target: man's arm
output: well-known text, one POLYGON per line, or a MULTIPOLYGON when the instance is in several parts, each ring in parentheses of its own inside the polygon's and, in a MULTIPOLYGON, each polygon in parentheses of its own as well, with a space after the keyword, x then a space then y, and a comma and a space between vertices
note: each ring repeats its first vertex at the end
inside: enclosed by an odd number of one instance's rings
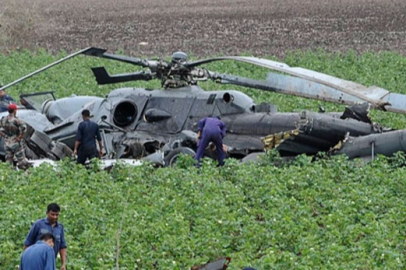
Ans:
POLYGON ((60 253, 61 261, 61 268, 59 269, 63 270, 66 270, 66 257, 67 251, 66 253, 67 249, 65 248, 61 248, 59 252, 60 253))
POLYGON ((62 230, 60 236, 61 237, 60 240, 61 240, 59 254, 60 254, 61 262, 61 270, 66 270, 66 257, 67 245, 64 234, 64 229, 62 226, 62 230))
POLYGON ((3 124, 3 118, 5 117, 2 117, 0 121, 0 130, 1 128, 0 132, 0 136, 2 137, 6 137, 6 134, 2 131, 4 131, 3 124))
POLYGON ((14 101, 14 100, 11 96, 7 95, 6 94, 4 100, 10 101, 14 101))
POLYGON ((196 140, 197 146, 199 146, 199 142, 201 138, 202 134, 201 135, 201 130, 199 130, 197 134, 197 136, 196 140))
POLYGON ((37 235, 38 235, 38 232, 37 227, 35 222, 30 229, 30 230, 24 242, 23 250, 24 250, 30 246, 34 244, 35 244, 37 235))
POLYGON ((76 155, 77 155, 77 150, 81 142, 79 141, 75 141, 74 150, 73 154, 76 155))
POLYGON ((99 156, 101 159, 103 152, 103 148, 102 141, 100 140, 98 140, 99 148, 99 156))
POLYGON ((226 127, 223 121, 221 125, 221 130, 222 138, 224 138, 226 134, 226 127))
POLYGON ((17 136, 17 141, 21 141, 23 139, 26 129, 26 124, 20 120, 18 118, 18 125, 20 133, 18 137, 17 136))
POLYGON ((24 254, 25 253, 21 254, 19 268, 18 270, 24 270, 25 268, 23 266, 23 262, 24 254))
POLYGON ((99 148, 99 156, 101 159, 102 155, 103 151, 102 152, 103 147, 102 140, 100 133, 99 127, 97 124, 96 136, 97 142, 98 140, 99 148))
POLYGON ((43 269, 46 270, 55 270, 56 268, 56 263, 54 250, 50 247, 51 248, 47 248, 45 256, 45 264, 43 269))
POLYGON ((201 131, 202 131, 204 127, 206 122, 206 118, 203 119, 198 122, 198 130, 201 131))
POLYGON ((81 142, 82 136, 82 131, 83 125, 82 127, 83 122, 81 122, 78 127, 76 134, 76 139, 74 147, 74 153, 72 154, 77 155, 77 151, 79 146, 81 142))

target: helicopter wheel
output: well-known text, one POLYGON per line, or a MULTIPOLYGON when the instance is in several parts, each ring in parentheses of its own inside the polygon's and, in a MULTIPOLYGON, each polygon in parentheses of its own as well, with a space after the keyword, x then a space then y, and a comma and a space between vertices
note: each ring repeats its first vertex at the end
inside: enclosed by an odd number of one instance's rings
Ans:
POLYGON ((165 157, 164 159, 165 163, 165 167, 171 166, 175 164, 176 164, 177 158, 182 154, 190 155, 190 156, 194 157, 196 153, 195 152, 193 149, 186 147, 180 147, 170 151, 165 157))

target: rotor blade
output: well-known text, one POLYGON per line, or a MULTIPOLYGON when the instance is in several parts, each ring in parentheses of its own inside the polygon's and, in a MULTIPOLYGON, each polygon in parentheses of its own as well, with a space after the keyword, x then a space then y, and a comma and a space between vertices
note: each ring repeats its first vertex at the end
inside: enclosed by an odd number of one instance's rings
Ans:
POLYGON ((362 98, 348 94, 330 86, 300 78, 278 73, 269 73, 267 77, 266 81, 250 79, 243 77, 225 74, 210 73, 211 78, 217 82, 223 84, 231 84, 245 87, 291 95, 348 105, 366 101, 370 103, 372 108, 377 109, 383 109, 388 111, 406 114, 406 95, 395 93, 390 93, 384 89, 376 87, 369 87, 366 96, 369 98, 362 98), (384 108, 381 104, 387 105, 384 108))
POLYGON ((144 67, 148 67, 148 61, 142 60, 138 58, 127 56, 119 55, 108 53, 106 53, 106 50, 99 48, 92 48, 92 50, 87 53, 85 55, 99 57, 107 59, 114 60, 122 62, 140 66, 144 67))
POLYGON ((99 57, 107 51, 108 50, 100 48, 94 47, 90 47, 92 48, 88 48, 90 49, 82 53, 83 54, 88 56, 92 56, 99 57))
POLYGON ((387 90, 376 86, 367 87, 363 85, 318 72, 298 67, 290 67, 286 64, 266 59, 250 57, 229 56, 231 57, 221 57, 202 60, 184 64, 185 67, 192 68, 199 65, 216 61, 231 60, 244 62, 276 71, 281 72, 286 74, 276 74, 268 75, 267 83, 265 88, 283 89, 286 93, 309 98, 313 98, 319 100, 324 100, 332 102, 348 104, 353 104, 354 102, 365 101, 371 104, 373 108, 406 114, 406 95, 395 93, 391 93, 387 90), (328 93, 323 93, 324 89, 328 89, 328 93), (272 80, 276 79, 280 81, 276 83, 272 80), (313 84, 309 88, 307 84, 313 84), (315 90, 317 88, 320 90, 315 90))
POLYGON ((63 62, 80 54, 83 54, 90 51, 95 48, 89 47, 85 49, 84 49, 69 55, 46 66, 39 69, 14 81, 0 88, 0 90, 4 90, 11 86, 12 86, 29 78, 37 74, 50 68, 63 62))
POLYGON ((152 75, 143 71, 127 74, 109 75, 105 68, 103 67, 98 67, 96 68, 92 68, 92 70, 99 85, 118 83, 131 81, 142 80, 148 81, 148 80, 152 79, 152 75))

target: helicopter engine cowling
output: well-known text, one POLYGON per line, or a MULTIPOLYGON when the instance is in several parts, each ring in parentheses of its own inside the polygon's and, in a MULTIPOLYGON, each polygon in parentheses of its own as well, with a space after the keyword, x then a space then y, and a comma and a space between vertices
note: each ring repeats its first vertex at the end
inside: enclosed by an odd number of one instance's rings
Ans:
POLYGON ((114 110, 113 114, 113 118, 114 124, 120 127, 124 127, 129 125, 134 122, 136 118, 138 113, 138 109, 135 103, 129 100, 125 100, 116 104, 114 110))

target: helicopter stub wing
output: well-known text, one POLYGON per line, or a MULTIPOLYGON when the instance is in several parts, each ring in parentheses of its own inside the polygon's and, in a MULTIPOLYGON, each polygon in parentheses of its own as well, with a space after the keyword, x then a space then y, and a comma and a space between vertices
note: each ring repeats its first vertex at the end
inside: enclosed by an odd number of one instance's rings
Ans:
POLYGON ((371 104, 373 108, 406 114, 406 95, 395 93, 391 93, 387 90, 376 86, 367 87, 363 85, 350 81, 344 80, 330 75, 298 67, 291 67, 286 64, 266 59, 250 57, 229 56, 231 57, 221 57, 208 59, 186 63, 185 66, 190 68, 216 61, 233 60, 248 63, 275 71, 280 73, 269 73, 266 81, 260 81, 231 75, 221 74, 214 74, 216 80, 222 83, 226 83, 233 84, 281 93, 338 103, 347 104, 352 104, 365 101, 371 104))

